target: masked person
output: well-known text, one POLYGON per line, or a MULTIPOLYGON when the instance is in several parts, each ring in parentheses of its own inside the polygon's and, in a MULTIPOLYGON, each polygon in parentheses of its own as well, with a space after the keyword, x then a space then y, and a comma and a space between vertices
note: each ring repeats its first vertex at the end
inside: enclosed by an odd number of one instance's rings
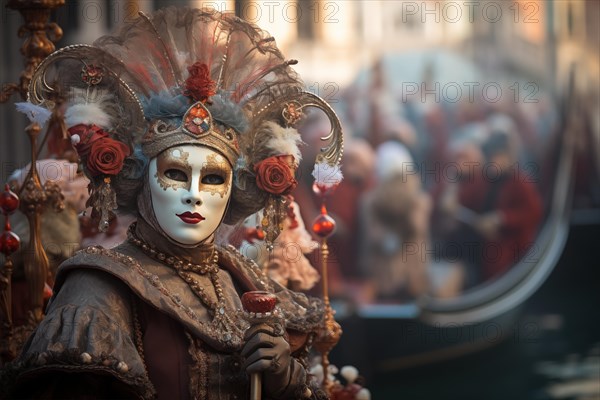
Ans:
MULTIPOLYGON (((263 398, 322 398, 326 395, 311 383, 305 368, 309 345, 323 319, 322 302, 288 290, 266 277, 258 266, 232 248, 216 246, 221 224, 235 224, 264 207, 263 227, 270 243, 278 234, 287 209, 285 197, 295 186, 294 171, 300 158, 300 137, 294 127, 306 105, 317 106, 335 120, 335 116, 320 98, 302 91, 303 85, 275 45, 274 40, 257 27, 229 14, 170 7, 126 24, 117 35, 102 37, 91 46, 71 46, 54 53, 41 64, 31 84, 31 108, 52 106, 47 94, 60 90, 70 96, 65 118, 69 135, 91 184, 90 201, 101 230, 106 228, 114 210, 135 214, 138 220, 130 226, 127 240, 111 250, 98 246, 86 247, 60 266, 46 316, 28 340, 18 358, 3 371, 3 393, 16 398, 78 398, 241 399, 249 397, 249 374, 262 373, 263 398), (242 313, 241 295, 250 290, 268 291, 277 295, 277 314, 263 324, 249 324, 242 313), (60 77, 61 88, 51 85, 53 74, 60 77)), ((330 147, 329 159, 338 162, 342 138, 330 147)))

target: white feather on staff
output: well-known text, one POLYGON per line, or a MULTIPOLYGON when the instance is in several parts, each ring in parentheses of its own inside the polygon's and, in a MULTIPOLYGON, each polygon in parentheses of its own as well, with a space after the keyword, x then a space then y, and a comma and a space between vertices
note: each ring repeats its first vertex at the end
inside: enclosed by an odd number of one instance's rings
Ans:
POLYGON ((312 174, 315 179, 316 184, 327 188, 335 186, 339 184, 343 179, 343 175, 341 169, 339 165, 335 165, 333 166, 325 162, 316 163, 314 168, 312 174))
POLYGON ((52 112, 45 108, 28 102, 20 102, 14 104, 18 112, 20 112, 26 115, 32 123, 34 122, 39 124, 41 128, 44 126, 51 116, 52 112))

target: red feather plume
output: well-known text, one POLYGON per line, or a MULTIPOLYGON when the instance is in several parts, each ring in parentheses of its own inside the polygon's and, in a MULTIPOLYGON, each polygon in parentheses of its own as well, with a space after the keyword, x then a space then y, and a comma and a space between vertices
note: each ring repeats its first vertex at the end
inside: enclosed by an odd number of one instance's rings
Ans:
POLYGON ((210 77, 209 67, 205 63, 197 62, 188 68, 189 76, 186 80, 184 87, 184 95, 190 97, 196 102, 200 101, 204 103, 208 102, 208 99, 216 93, 216 83, 210 77))

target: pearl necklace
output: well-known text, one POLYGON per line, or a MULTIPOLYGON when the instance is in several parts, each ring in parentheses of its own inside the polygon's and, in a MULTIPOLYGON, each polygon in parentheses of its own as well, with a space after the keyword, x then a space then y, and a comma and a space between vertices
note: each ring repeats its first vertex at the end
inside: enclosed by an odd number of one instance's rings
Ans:
POLYGON ((129 226, 127 234, 128 240, 152 258, 174 269, 200 300, 207 308, 212 317, 216 317, 218 309, 220 314, 224 314, 219 310, 224 310, 224 299, 222 286, 218 278, 219 267, 218 266, 218 252, 213 248, 213 253, 212 262, 208 262, 204 264, 195 264, 184 261, 175 256, 169 255, 158 251, 136 236, 135 231, 135 223, 129 226), (212 301, 207 295, 204 289, 197 279, 194 278, 190 272, 208 276, 213 286, 217 298, 217 302, 212 301))

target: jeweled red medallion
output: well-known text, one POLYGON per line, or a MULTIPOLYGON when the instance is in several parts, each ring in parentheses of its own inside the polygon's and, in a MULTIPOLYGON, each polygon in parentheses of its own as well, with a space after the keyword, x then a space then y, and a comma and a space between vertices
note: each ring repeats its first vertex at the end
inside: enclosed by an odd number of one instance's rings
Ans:
POLYGON ((183 120, 183 124, 184 130, 190 133, 197 135, 203 134, 211 129, 212 123, 212 119, 210 114, 207 108, 200 101, 191 106, 188 110, 184 116, 183 120))

